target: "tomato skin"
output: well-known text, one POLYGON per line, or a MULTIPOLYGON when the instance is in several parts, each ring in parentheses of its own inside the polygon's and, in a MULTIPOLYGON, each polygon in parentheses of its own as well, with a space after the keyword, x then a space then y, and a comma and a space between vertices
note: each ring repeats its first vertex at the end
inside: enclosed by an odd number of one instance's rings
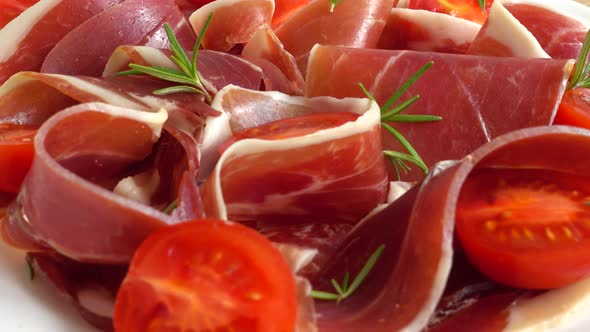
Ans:
POLYGON ((36 130, 20 128, 13 126, 0 127, 0 192, 17 193, 32 163, 34 155, 34 137, 36 130))
MULTIPOLYGON (((466 19, 478 23, 483 24, 487 17, 487 12, 484 12, 479 5, 477 0, 410 0, 410 3, 409 7, 413 9, 423 9, 435 12, 439 12, 466 19)), ((486 11, 490 8, 494 0, 488 0, 486 3, 486 11)))
POLYGON ((292 332, 295 325, 297 305, 295 282, 291 271, 281 254, 266 238, 246 226, 217 220, 197 220, 167 227, 155 232, 140 246, 133 259, 126 278, 117 295, 114 317, 115 330, 120 332, 151 331, 262 331, 292 332))
POLYGON ((554 124, 558 124, 575 126, 590 129, 590 89, 586 88, 575 88, 566 91, 563 96, 554 121, 554 124))
POLYGON ((512 287, 530 289, 548 289, 561 287, 590 276, 590 208, 586 203, 590 198, 590 179, 552 171, 514 170, 497 170, 486 169, 477 172, 469 177, 462 190, 456 212, 456 232, 468 259, 485 275, 495 281, 512 287))
POLYGON ((255 138, 267 140, 277 140, 303 136, 311 134, 321 130, 337 127, 351 121, 355 121, 360 115, 356 113, 348 112, 325 112, 321 113, 313 113, 295 117, 282 119, 270 122, 260 126, 247 129, 236 134, 221 145, 219 149, 221 154, 232 144, 240 140, 250 138, 255 138))

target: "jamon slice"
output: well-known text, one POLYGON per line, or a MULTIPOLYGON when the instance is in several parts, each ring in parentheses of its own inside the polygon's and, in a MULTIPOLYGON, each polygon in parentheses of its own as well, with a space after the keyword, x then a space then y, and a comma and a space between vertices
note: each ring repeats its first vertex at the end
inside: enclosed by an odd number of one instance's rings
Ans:
POLYGON ((543 49, 535 37, 504 7, 500 1, 495 1, 492 6, 485 22, 468 51, 468 54, 513 57, 536 58, 551 58, 543 49))
POLYGON ((370 216, 357 226, 312 282, 315 290, 332 290, 331 279, 340 280, 347 271, 354 277, 369 256, 379 245, 385 245, 385 250, 361 286, 352 296, 338 303, 330 301, 315 301, 320 331, 395 331, 399 330, 418 331, 424 329, 436 311, 437 320, 430 322, 432 331, 481 331, 479 324, 486 322, 487 331, 536 330, 543 326, 567 325, 564 312, 582 315, 588 302, 588 281, 584 280, 569 287, 552 291, 528 300, 532 295, 496 286, 461 266, 466 260, 453 260, 453 235, 456 209, 463 184, 472 172, 484 168, 510 168, 561 171, 584 176, 590 164, 590 132, 571 127, 544 126, 515 131, 497 138, 481 147, 460 161, 438 164, 428 178, 382 210, 370 216), (444 314, 435 310, 446 286, 448 294, 463 296, 466 302, 457 301, 455 310, 471 310, 465 315, 444 314), (448 279, 452 263, 456 270, 453 279, 448 279), (557 299, 561 305, 554 305, 557 299), (537 316, 535 310, 541 310, 537 316))
POLYGON ((15 234, 17 238, 27 236, 67 257, 82 261, 109 263, 123 263, 128 261, 136 248, 148 233, 170 221, 170 217, 162 212, 115 194, 111 190, 133 164, 144 159, 151 153, 152 147, 159 137, 167 115, 165 110, 154 112, 141 111, 98 103, 79 104, 60 112, 42 125, 35 139, 35 160, 16 201, 10 208, 4 227, 4 235, 15 234))
POLYGON ((248 59, 264 59, 269 61, 278 67, 282 72, 288 78, 290 91, 281 91, 292 95, 302 95, 304 88, 304 78, 296 63, 294 58, 290 53, 285 50, 283 45, 274 33, 269 26, 264 26, 255 32, 251 39, 245 46, 241 55, 248 59))
MULTIPOLYGON (((236 85, 248 89, 257 90, 261 87, 263 73, 261 68, 237 56, 225 53, 207 50, 200 50, 197 59, 197 66, 202 82, 205 87, 211 94, 215 94, 222 88, 230 84, 236 85)), ((149 66, 157 66, 175 69, 179 68, 169 59, 172 54, 170 50, 159 49, 142 46, 120 46, 114 51, 105 67, 103 74, 106 77, 115 75, 118 72, 130 69, 128 65, 132 63, 149 66)), ((192 52, 188 52, 188 56, 192 58, 192 52)))
POLYGON ((443 13, 439 13, 422 10, 416 10, 401 8, 393 8, 383 32, 379 40, 378 47, 382 49, 428 51, 446 53, 466 53, 481 26, 478 24, 464 19, 451 16, 443 13))
POLYGON ((380 36, 387 21, 394 0, 371 0, 343 1, 335 7, 334 12, 330 12, 330 2, 323 0, 314 0, 305 7, 297 11, 274 32, 284 45, 286 50, 294 56, 301 71, 305 73, 310 50, 316 44, 339 45, 362 48, 372 48, 376 47, 380 36))
MULTIPOLYGON (((441 160, 461 158, 476 148, 497 136, 519 128, 551 124, 558 106, 573 63, 565 60, 501 58, 403 51, 371 50, 329 46, 316 46, 311 54, 306 80, 306 96, 360 97, 364 95, 357 83, 363 83, 382 105, 402 83, 421 66, 431 60, 435 64, 408 91, 408 96, 420 95, 421 99, 406 112, 411 113, 439 115, 443 117, 442 121, 418 124, 395 123, 394 127, 404 134, 429 166, 441 160)), ((400 149, 393 137, 384 136, 384 149, 400 149)))
POLYGON ((271 24, 273 14, 275 7, 274 1, 270 0, 217 0, 201 7, 191 15, 190 22, 196 34, 201 32, 210 13, 215 12, 214 16, 202 40, 202 44, 204 48, 223 52, 227 52, 237 44, 245 43, 249 41, 254 33, 262 26, 271 24))
POLYGON ((376 104, 366 99, 347 99, 291 97, 280 93, 250 91, 230 86, 221 91, 214 100, 213 107, 223 112, 222 117, 208 119, 203 143, 202 176, 215 167, 202 188, 205 209, 208 216, 222 219, 278 225, 293 223, 355 223, 376 206, 385 200, 388 183, 381 145, 379 111, 376 104), (275 120, 297 117, 322 112, 351 112, 361 115, 341 125, 308 134, 270 140, 252 138, 239 140, 227 148, 216 163, 219 147, 228 139, 243 130, 257 127, 275 120))
POLYGON ((70 31, 106 8, 121 2, 121 0, 91 0, 87 1, 71 0, 45 0, 39 2, 24 12, 0 30, 0 39, 2 43, 0 50, 0 84, 4 83, 10 76, 20 71, 31 70, 39 70, 48 53, 70 31))
POLYGON ((176 5, 173 0, 129 0, 110 8, 95 16, 69 32, 48 54, 41 68, 41 72, 72 75, 84 75, 97 77, 101 75, 108 60, 115 49, 121 45, 141 45, 159 48, 167 47, 169 43, 162 24, 169 23, 182 46, 190 50, 195 43, 195 37, 188 23, 176 5))
POLYGON ((185 117, 192 117, 219 114, 203 102, 202 96, 194 94, 174 94, 163 96, 156 96, 152 94, 153 90, 169 86, 166 82, 140 77, 95 78, 91 77, 22 72, 15 75, 0 88, 0 123, 10 123, 38 127, 49 117, 62 109, 79 103, 90 102, 102 102, 117 106, 156 111, 165 106, 169 112, 189 113, 185 117), (30 94, 33 89, 36 94, 30 94))
POLYGON ((532 33, 546 52, 553 58, 564 59, 573 59, 577 58, 587 31, 590 26, 587 22, 583 22, 556 9, 556 7, 543 6, 527 1, 505 1, 503 3, 507 10, 522 24, 532 33))

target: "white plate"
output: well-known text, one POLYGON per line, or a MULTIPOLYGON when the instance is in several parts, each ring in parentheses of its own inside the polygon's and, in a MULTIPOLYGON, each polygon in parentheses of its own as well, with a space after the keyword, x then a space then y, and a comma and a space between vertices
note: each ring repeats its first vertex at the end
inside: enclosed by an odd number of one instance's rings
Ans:
MULTIPOLYGON (((12 332, 97 332, 87 324, 68 300, 61 296, 53 289, 39 280, 30 281, 24 258, 24 254, 9 248, 0 241, 0 323, 1 331, 12 332)), ((535 0, 535 2, 551 8, 555 8, 565 12, 575 13, 576 17, 590 23, 590 8, 570 0, 535 0)), ((569 322, 567 328, 551 331, 586 332, 590 330, 590 316, 582 314, 569 322)), ((534 2, 529 0, 525 2, 534 2)))

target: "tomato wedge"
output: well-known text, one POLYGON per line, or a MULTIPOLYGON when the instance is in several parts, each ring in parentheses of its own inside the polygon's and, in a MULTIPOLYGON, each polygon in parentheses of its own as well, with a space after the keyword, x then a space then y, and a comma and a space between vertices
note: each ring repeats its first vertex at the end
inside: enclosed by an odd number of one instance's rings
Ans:
POLYGON ((37 130, 11 125, 0 125, 0 192, 7 192, 14 193, 18 192, 23 180, 31 166, 34 155, 34 136, 37 130))
MULTIPOLYGON (((440 12, 459 17, 478 23, 483 24, 487 17, 487 12, 482 10, 477 0, 410 0, 410 8, 415 9, 423 9, 435 12, 440 12)), ((486 10, 490 8, 494 0, 488 0, 486 4, 486 10)))
POLYGON ((258 127, 254 127, 240 132, 236 134, 221 145, 219 149, 221 153, 234 143, 240 140, 250 138, 255 138, 269 140, 277 140, 303 136, 311 134, 321 130, 328 129, 340 126, 348 122, 355 121, 360 115, 356 113, 348 112, 324 112, 322 113, 313 113, 300 116, 273 121, 258 127))
POLYGON ((476 172, 468 178, 461 192, 456 214, 456 228, 458 236, 468 258, 480 271, 491 279, 509 286, 530 289, 549 289, 567 285, 590 275, 590 178, 546 170, 510 170, 484 169, 476 172))
POLYGON ((40 0, 0 0, 0 29, 3 27, 25 10, 29 7, 38 2, 40 0))
POLYGON ((554 121, 554 124, 559 124, 575 126, 590 129, 590 89, 586 88, 575 88, 566 91, 563 96, 554 121))
POLYGON ((255 231, 243 225, 215 220, 197 220, 164 228, 151 235, 140 247, 133 258, 127 275, 117 295, 114 316, 115 330, 119 332, 154 331, 261 331, 293 332, 295 324, 297 304, 295 282, 292 272, 281 254, 267 239, 255 231))

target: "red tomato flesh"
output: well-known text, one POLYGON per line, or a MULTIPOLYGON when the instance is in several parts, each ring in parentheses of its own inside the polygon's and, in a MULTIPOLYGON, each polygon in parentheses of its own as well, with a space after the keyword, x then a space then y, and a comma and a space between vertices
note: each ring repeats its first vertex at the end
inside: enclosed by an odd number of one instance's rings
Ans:
MULTIPOLYGON (((452 16, 460 17, 478 23, 483 24, 487 17, 487 12, 482 10, 477 0, 410 0, 410 8, 415 9, 423 9, 435 12, 439 12, 448 14, 452 16)), ((488 0, 486 3, 486 9, 489 9, 494 0, 488 0)))
POLYGON ((115 328, 117 332, 154 331, 261 331, 293 332, 295 324, 297 304, 295 282, 292 272, 279 251, 264 237, 255 231, 243 225, 214 220, 197 220, 164 228, 151 235, 140 247, 133 258, 127 275, 116 297, 114 320, 115 328))
POLYGON ((557 114, 554 121, 554 124, 558 124, 575 126, 590 129, 590 89, 586 88, 574 88, 566 91, 559 106, 557 114))
POLYGON ((34 137, 36 130, 10 125, 0 125, 0 192, 5 192, 14 193, 18 192, 25 176, 30 168, 34 155, 34 137))
POLYGON ((349 122, 355 121, 360 115, 356 113, 348 112, 326 112, 322 113, 313 113, 300 116, 273 121, 258 127, 254 127, 237 133, 223 144, 219 148, 221 154, 232 144, 240 140, 250 138, 255 138, 269 140, 277 140, 303 136, 312 134, 318 131, 337 127, 349 122))
POLYGON ((546 170, 512 170, 484 169, 476 172, 468 178, 462 190, 456 212, 456 228, 459 239, 469 259, 480 271, 491 279, 509 286, 528 289, 547 289, 561 287, 586 277, 590 276, 590 205, 590 178, 546 170))

